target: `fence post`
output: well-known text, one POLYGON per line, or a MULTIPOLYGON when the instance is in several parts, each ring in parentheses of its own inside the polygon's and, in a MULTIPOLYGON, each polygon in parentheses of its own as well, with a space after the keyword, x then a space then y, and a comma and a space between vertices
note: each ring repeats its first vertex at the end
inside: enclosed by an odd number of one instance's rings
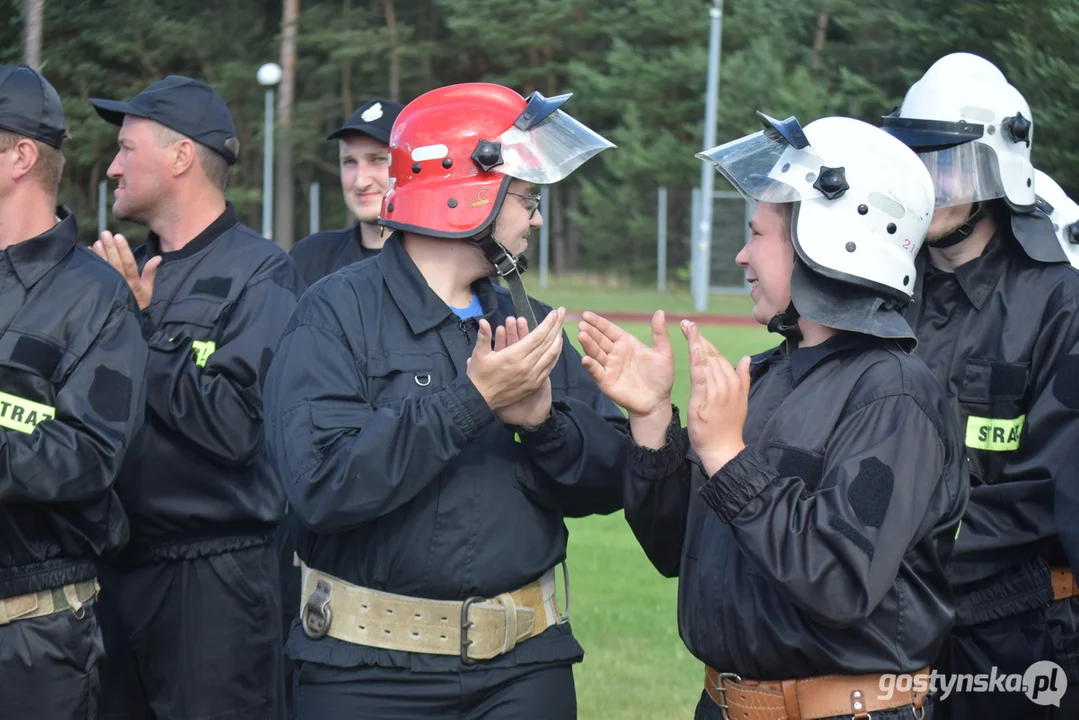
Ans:
POLYGON ((320 211, 319 201, 320 193, 320 187, 319 182, 315 181, 310 183, 309 192, 309 232, 312 234, 319 231, 320 211))
POLYGON ((664 185, 658 188, 657 229, 657 288, 660 293, 665 292, 666 288, 667 260, 666 256, 667 252, 667 189, 664 185))
POLYGON ((107 227, 106 209, 107 205, 107 180, 101 180, 98 186, 98 235, 105 231, 107 227))

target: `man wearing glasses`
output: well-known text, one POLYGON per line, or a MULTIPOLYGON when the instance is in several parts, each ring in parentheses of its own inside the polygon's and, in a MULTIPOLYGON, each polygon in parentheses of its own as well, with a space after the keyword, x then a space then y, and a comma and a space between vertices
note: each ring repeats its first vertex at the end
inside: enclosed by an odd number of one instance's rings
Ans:
POLYGON ((295 707, 300 720, 331 717, 502 718, 561 720, 577 717, 572 665, 584 656, 568 622, 568 593, 556 592, 559 573, 568 589, 565 518, 621 509, 626 420, 618 408, 600 394, 562 330, 563 312, 528 298, 520 278, 519 257, 542 218, 533 186, 557 182, 611 144, 559 109, 569 96, 527 98, 499 85, 471 83, 432 90, 404 107, 390 137, 392 183, 378 222, 393 230, 377 259, 343 268, 308 290, 292 319, 268 376, 266 450, 281 474, 297 521, 294 525, 303 574, 300 621, 293 625, 286 650, 296 665, 295 707), (508 290, 490 281, 495 274, 505 278, 508 290))

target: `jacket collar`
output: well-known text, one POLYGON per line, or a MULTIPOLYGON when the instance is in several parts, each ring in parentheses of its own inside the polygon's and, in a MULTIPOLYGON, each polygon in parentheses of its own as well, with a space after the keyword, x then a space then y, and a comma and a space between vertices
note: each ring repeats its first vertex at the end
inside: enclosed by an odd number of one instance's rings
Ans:
MULTIPOLYGON (((419 334, 438 326, 451 316, 456 317, 450 307, 434 293, 403 246, 399 232, 394 232, 387 239, 377 258, 385 284, 395 303, 402 312, 414 334, 419 334)), ((473 288, 479 299, 485 317, 494 329, 499 312, 498 292, 490 280, 486 278, 473 283, 473 288)))
MULTIPOLYGON (((988 244, 980 256, 956 268, 952 273, 964 294, 975 308, 980 310, 998 283, 1010 262, 1011 246, 1016 242, 1005 227, 1001 227, 988 244)), ((927 257, 924 265, 927 279, 949 274, 932 266, 927 257)))
POLYGON ((66 206, 58 206, 56 212, 59 222, 46 232, 34 238, 10 246, 6 251, 15 273, 25 288, 29 289, 70 253, 78 242, 78 227, 75 217, 66 206))
POLYGON ((226 201, 226 210, 204 230, 181 249, 170 252, 162 252, 160 237, 151 231, 147 236, 146 243, 146 259, 160 254, 163 263, 191 257, 210 245, 213 241, 239 222, 234 206, 226 201))
POLYGON ((804 348, 796 348, 791 351, 787 342, 752 357, 751 362, 751 379, 755 381, 763 373, 771 363, 781 357, 789 357, 793 382, 798 382, 824 361, 843 352, 869 347, 877 343, 884 343, 888 341, 863 334, 843 331, 834 335, 818 345, 804 348))

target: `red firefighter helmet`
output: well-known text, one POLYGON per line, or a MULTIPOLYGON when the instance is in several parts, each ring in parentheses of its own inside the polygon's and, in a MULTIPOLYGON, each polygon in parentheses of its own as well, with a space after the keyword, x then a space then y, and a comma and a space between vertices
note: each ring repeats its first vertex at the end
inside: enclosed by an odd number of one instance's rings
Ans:
POLYGON ((512 177, 536 184, 552 184, 566 177, 589 158, 614 145, 559 109, 571 95, 567 94, 548 99, 536 91, 526 99, 508 87, 488 83, 464 83, 436 89, 417 97, 399 113, 390 135, 390 188, 384 199, 379 223, 390 228, 443 238, 472 239, 489 228, 500 209, 512 177))

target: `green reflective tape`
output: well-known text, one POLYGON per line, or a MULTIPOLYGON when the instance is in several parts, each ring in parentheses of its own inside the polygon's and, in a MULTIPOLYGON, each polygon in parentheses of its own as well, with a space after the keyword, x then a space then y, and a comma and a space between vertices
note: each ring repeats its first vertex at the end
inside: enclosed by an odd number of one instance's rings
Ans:
POLYGON ((962 521, 961 519, 957 525, 957 528, 953 540, 957 540, 959 536, 961 527, 962 525, 962 521))
POLYGON ((20 397, 0 392, 0 427, 28 434, 32 433, 38 423, 55 418, 55 408, 50 406, 30 401, 20 397))
POLYGON ((195 361, 198 366, 204 367, 207 361, 216 349, 216 343, 213 341, 192 341, 192 347, 195 353, 195 361))
POLYGON ((966 446, 976 449, 990 451, 1013 451, 1019 448, 1019 441, 1025 421, 1025 415, 1013 419, 987 418, 972 416, 968 418, 966 430, 966 446))
MULTIPOLYGON (((196 341, 192 341, 192 347, 196 364, 201 367, 204 367, 209 358, 216 349, 216 343, 213 341, 196 341)), ((169 342, 175 342, 175 338, 170 338, 169 342)))

